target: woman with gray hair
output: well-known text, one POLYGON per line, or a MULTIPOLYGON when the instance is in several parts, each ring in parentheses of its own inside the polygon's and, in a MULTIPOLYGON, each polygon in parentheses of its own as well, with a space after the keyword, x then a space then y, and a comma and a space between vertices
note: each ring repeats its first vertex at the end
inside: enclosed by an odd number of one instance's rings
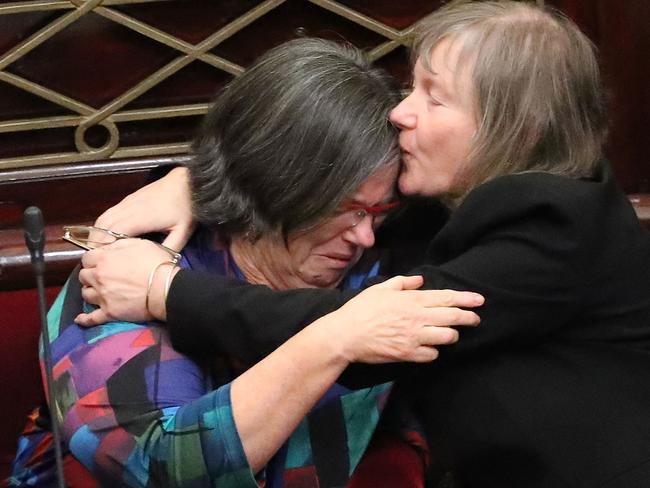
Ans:
MULTIPOLYGON (((479 328, 466 331, 458 344, 444 350, 436 363, 422 368, 403 393, 413 399, 440 470, 454 469, 463 487, 618 487, 647 486, 650 471, 650 239, 602 158, 608 120, 594 47, 576 25, 560 13, 529 2, 504 1, 452 2, 423 21, 413 52, 414 70, 413 92, 391 112, 391 120, 399 127, 403 162, 398 185, 403 193, 442 197, 452 209, 449 221, 431 242, 424 262, 411 272, 424 275, 426 287, 471 288, 486 295, 479 328)), ((183 272, 177 274, 165 307, 169 326, 206 343, 220 334, 205 325, 234 314, 239 301, 263 304, 264 315, 283 320, 283 329, 296 331, 313 304, 257 289, 245 289, 183 272), (188 301, 195 310, 209 296, 211 303, 219 303, 184 321, 185 301, 198 285, 211 291, 203 298, 188 301)), ((246 324, 238 328, 252 350, 255 335, 245 335, 256 320, 255 309, 238 316, 246 324)), ((125 300, 113 301, 115 314, 132 313, 125 300)), ((322 296, 317 304, 338 307, 332 297, 322 296)))
MULTIPOLYGON (((398 278, 365 291, 342 308, 357 319, 339 320, 340 312, 318 320, 249 369, 237 357, 195 354, 208 368, 202 368, 172 348, 166 331, 154 323, 123 322, 97 329, 81 329, 72 319, 87 308, 81 299, 90 293, 72 276, 49 313, 54 383, 49 409, 59 418, 67 450, 104 486, 256 486, 263 477, 267 486, 337 486, 347 484, 373 433, 391 387, 391 383, 355 390, 334 383, 351 362, 430 361, 437 357, 436 345, 456 342, 459 333, 448 325, 476 325, 478 316, 452 307, 480 305, 480 294, 453 292, 415 292, 422 278, 398 278), (381 307, 368 306, 378 300, 381 307)), ((394 204, 394 186, 398 169, 396 131, 386 117, 396 101, 390 82, 355 49, 320 40, 296 40, 270 51, 220 93, 196 140, 189 170, 196 218, 202 225, 182 253, 181 265, 198 273, 216 274, 279 290, 316 287, 334 288, 348 275, 346 285, 371 274, 373 270, 350 270, 374 240, 374 230, 394 204)), ((26 432, 9 486, 26 486, 47 482, 52 473, 52 440, 37 417, 26 432)), ((148 252, 128 266, 149 265, 149 285, 141 298, 145 309, 156 307, 151 297, 164 289, 178 267, 166 249, 149 241, 127 240, 93 251, 108 254, 115 248, 144 245, 148 252)), ((104 235, 114 235, 100 228, 69 228, 68 240, 91 247, 104 235)), ((229 329, 228 320, 214 326, 229 329)))

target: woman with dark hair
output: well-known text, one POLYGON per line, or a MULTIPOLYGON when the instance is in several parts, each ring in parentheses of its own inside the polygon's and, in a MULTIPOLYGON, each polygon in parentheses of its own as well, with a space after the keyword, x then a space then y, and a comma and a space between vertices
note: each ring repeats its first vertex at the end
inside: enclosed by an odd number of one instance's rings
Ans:
MULTIPOLYGON (((438 355, 434 346, 456 342, 459 333, 446 325, 477 324, 477 315, 450 307, 479 305, 481 297, 473 293, 404 291, 417 288, 422 279, 402 278, 371 288, 343 307, 358 319, 339 321, 340 312, 321 318, 249 369, 232 357, 204 356, 200 365, 172 349, 166 330, 153 323, 122 322, 95 329, 82 329, 73 322, 76 315, 88 310, 75 272, 54 304, 48 316, 53 357, 54 388, 49 402, 50 410, 60 421, 66 449, 104 486, 257 486, 262 478, 268 486, 330 486, 346 484, 370 439, 391 388, 391 383, 355 390, 334 383, 350 362, 431 361, 438 355), (381 300, 381 308, 369 313, 368 301, 381 300)), ((189 168, 196 218, 202 224, 182 253, 181 268, 238 279, 277 290, 314 287, 335 288, 348 273, 348 283, 372 274, 372 270, 350 270, 374 240, 374 230, 394 203, 394 185, 398 169, 396 132, 386 118, 396 99, 388 80, 355 49, 320 40, 297 40, 272 49, 219 94, 196 140, 189 168)), ((36 418, 22 441, 9 486, 31 486, 52 480, 51 437, 36 418)), ((150 264, 149 285, 143 300, 145 308, 156 307, 151 298, 165 288, 177 266, 166 249, 149 241, 154 250, 132 265, 150 264)), ((109 232, 93 227, 84 235, 72 227, 67 238, 91 246, 109 232)))
MULTIPOLYGON (((423 21, 413 52, 414 74, 413 92, 391 112, 391 120, 399 127, 403 161, 398 186, 403 193, 442 197, 452 209, 449 221, 431 242, 425 259, 411 273, 424 275, 427 288, 470 288, 486 295, 480 328, 464 332, 462 341, 444 350, 439 360, 410 376, 412 389, 403 383, 418 412, 440 470, 454 469, 463 486, 482 487, 646 486, 650 473, 650 239, 602 158, 608 122, 594 46, 567 17, 533 3, 506 1, 452 2, 423 21)), ((269 345, 256 340, 255 323, 260 313, 283 327, 279 341, 313 317, 316 302, 275 296, 271 291, 237 286, 182 271, 175 276, 167 301, 159 298, 172 337, 190 337, 205 348, 235 334, 248 350, 263 354, 269 345), (223 316, 238 316, 238 328, 226 332, 215 326, 223 316), (189 295, 199 286, 207 291, 193 300, 189 295), (240 306, 259 303, 260 310, 240 306)), ((137 292, 148 269, 117 281, 133 289, 116 300, 116 281, 106 279, 110 266, 131 252, 87 254, 87 282, 93 284, 95 301, 107 300, 110 315, 141 313, 128 303, 128 296, 137 292)), ((330 296, 316 300, 322 312, 338 307, 330 296)), ((184 178, 178 170, 167 183, 184 178)), ((81 318, 92 323, 98 315, 81 318)))

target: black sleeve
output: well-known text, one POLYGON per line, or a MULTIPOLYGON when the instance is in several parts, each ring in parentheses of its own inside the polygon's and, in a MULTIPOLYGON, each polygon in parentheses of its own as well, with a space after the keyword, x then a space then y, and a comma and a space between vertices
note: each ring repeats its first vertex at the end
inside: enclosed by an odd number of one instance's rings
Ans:
MULTIPOLYGON (((425 264, 411 270, 409 274, 423 274, 426 288, 446 288, 475 291, 484 294, 487 303, 479 311, 482 321, 477 329, 462 328, 459 344, 442 349, 441 356, 451 358, 485 348, 506 347, 538 340, 566 324, 577 310, 583 265, 588 256, 583 256, 581 215, 578 203, 581 187, 579 182, 547 175, 534 175, 502 177, 473 191, 432 243, 425 264)), ((215 350, 235 355, 251 363, 257 361, 316 318, 337 308, 350 296, 331 290, 298 290, 275 292, 265 287, 233 283, 227 279, 181 271, 173 282, 168 301, 168 317, 175 346, 182 350, 215 350), (228 323, 228 328, 213 326, 228 323)))
POLYGON ((173 280, 167 300, 167 323, 173 345, 179 351, 196 356, 203 356, 218 353, 234 356, 249 364, 256 363, 306 326, 320 317, 335 310, 356 293, 348 293, 337 290, 303 289, 278 292, 262 285, 252 285, 222 276, 197 271, 181 270, 173 280), (223 327, 216 324, 228 324, 223 327))
MULTIPOLYGON (((358 292, 354 291, 303 289, 280 292, 271 290, 265 286, 253 285, 221 276, 193 271, 181 270, 173 280, 167 300, 167 324, 173 345, 176 349, 193 357, 204 357, 219 353, 234 356, 249 364, 254 364, 271 352, 300 330, 318 318, 336 309, 358 292), (215 324, 228 324, 225 328, 215 324)), ((382 259, 382 274, 401 273, 421 261, 428 241, 447 218, 447 212, 438 202, 429 200, 413 200, 386 224, 377 236, 378 245, 394 247, 393 257, 382 259), (415 223, 427 221, 425 228, 415 223)), ((380 365, 355 365, 348 369, 341 381, 348 386, 354 385, 363 386, 388 381, 406 369, 400 366, 380 365)))
POLYGON ((475 329, 462 328, 460 342, 442 350, 441 360, 462 360, 467 356, 502 348, 511 349, 538 343, 553 334, 565 329, 581 311, 584 302, 583 293, 588 292, 589 268, 595 246, 589 244, 592 238, 598 238, 593 209, 586 211, 586 202, 594 203, 589 194, 596 184, 541 174, 503 177, 474 191, 457 211, 449 223, 432 243, 426 263, 410 271, 425 276, 424 288, 437 289, 445 288, 476 291, 486 296, 486 303, 478 312, 481 318, 481 325, 475 329))
MULTIPOLYGON (((408 272, 425 276, 425 288, 467 290, 483 293, 487 302, 479 311, 481 325, 475 329, 461 328, 461 340, 456 345, 441 348, 441 358, 453 358, 485 348, 505 347, 535 341, 567 323, 578 308, 582 263, 588 258, 582 255, 579 205, 567 197, 583 187, 567 178, 567 189, 551 175, 526 175, 500 178, 472 192, 433 241, 423 264, 408 272)), ((237 356, 252 365, 315 319, 341 306, 351 295, 339 291, 306 289, 277 292, 264 287, 235 282, 225 278, 181 270, 173 281, 167 304, 168 322, 175 348, 192 354, 220 352, 237 356), (215 324, 228 324, 228 327, 215 327, 215 324)), ((360 368, 372 371, 374 367, 360 368)))
MULTIPOLYGON (((265 286, 254 285, 212 274, 185 270, 181 270, 173 280, 167 302, 167 324, 174 349, 196 358, 205 358, 215 354, 223 354, 236 357, 249 364, 255 364, 313 321, 338 308, 358 292, 354 290, 343 292, 337 290, 307 289, 290 290, 285 292, 274 291, 265 286), (227 323, 227 327, 214 326, 227 323)), ((376 365, 352 364, 337 381, 349 388, 358 389, 396 379, 409 373, 410 364, 382 364, 376 365)))

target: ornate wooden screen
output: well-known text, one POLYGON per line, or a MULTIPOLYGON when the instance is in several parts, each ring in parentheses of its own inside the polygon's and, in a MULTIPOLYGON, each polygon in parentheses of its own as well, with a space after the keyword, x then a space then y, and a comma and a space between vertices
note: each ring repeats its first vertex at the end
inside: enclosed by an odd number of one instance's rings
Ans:
POLYGON ((184 153, 198 118, 205 113, 214 92, 232 77, 241 73, 250 62, 267 49, 293 37, 311 35, 348 41, 369 51, 371 57, 403 79, 407 69, 405 49, 414 22, 437 7, 438 1, 388 2, 309 0, 165 1, 159 0, 72 0, 68 1, 14 2, 0 5, 0 142, 0 169, 184 153))
MULTIPOLYGON (((88 221, 145 181, 147 169, 177 161, 187 152, 189 140, 215 92, 270 47, 297 36, 316 36, 345 41, 367 50, 372 58, 405 84, 409 80, 408 46, 413 26, 418 20, 440 6, 440 0, 40 0, 23 1, 0 1, 0 289, 30 286, 16 271, 26 258, 20 230, 21 211, 30 203, 42 206, 48 224, 48 258, 56 270, 56 262, 68 262, 72 250, 58 240, 61 224, 88 221)), ((616 170, 628 193, 648 192, 650 179, 648 144, 638 140, 650 111, 646 87, 628 71, 611 69, 621 67, 621 49, 637 53, 637 64, 648 72, 647 34, 642 28, 648 9, 645 0, 630 0, 611 8, 608 1, 582 0, 546 0, 571 14, 601 47, 610 84, 614 89, 614 128, 610 153, 616 170), (631 33, 622 31, 632 21, 631 33)), ((68 270, 64 265, 55 282, 68 270)))

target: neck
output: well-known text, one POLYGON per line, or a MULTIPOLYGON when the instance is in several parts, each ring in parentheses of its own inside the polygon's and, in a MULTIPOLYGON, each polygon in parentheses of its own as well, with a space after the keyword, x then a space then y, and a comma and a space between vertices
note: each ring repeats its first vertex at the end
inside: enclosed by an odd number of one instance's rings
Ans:
POLYGON ((308 286, 292 273, 290 267, 290 257, 283 240, 278 237, 265 236, 253 242, 244 237, 233 238, 230 247, 231 255, 249 283, 266 285, 275 290, 284 290, 292 288, 304 288, 308 286))

